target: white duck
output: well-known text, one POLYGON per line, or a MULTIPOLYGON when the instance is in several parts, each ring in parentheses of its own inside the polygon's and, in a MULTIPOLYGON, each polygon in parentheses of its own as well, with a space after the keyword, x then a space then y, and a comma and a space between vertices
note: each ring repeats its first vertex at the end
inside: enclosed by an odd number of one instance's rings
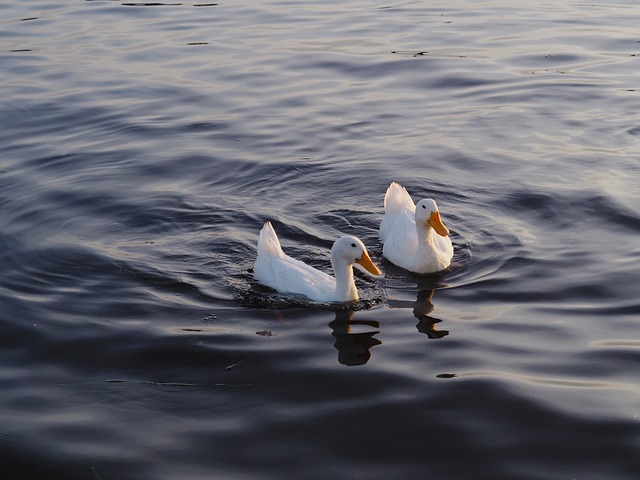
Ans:
POLYGON ((373 275, 381 275, 380 270, 373 264, 363 243, 354 236, 344 236, 336 240, 331 250, 331 261, 335 276, 331 276, 285 254, 282 249, 278 238, 270 222, 266 222, 259 234, 257 256, 253 270, 254 276, 258 282, 281 292, 301 294, 314 301, 329 302, 345 302, 358 300, 359 298, 354 279, 352 265, 357 262, 373 275))
POLYGON ((449 236, 449 231, 443 224, 435 201, 431 199, 420 200, 416 206, 406 189, 393 181, 387 190, 384 200, 385 214, 380 226, 380 238, 383 243, 383 253, 386 258, 398 266, 416 273, 432 273, 444 270, 449 266, 453 255, 453 246, 449 236), (433 235, 434 230, 437 235, 433 235))

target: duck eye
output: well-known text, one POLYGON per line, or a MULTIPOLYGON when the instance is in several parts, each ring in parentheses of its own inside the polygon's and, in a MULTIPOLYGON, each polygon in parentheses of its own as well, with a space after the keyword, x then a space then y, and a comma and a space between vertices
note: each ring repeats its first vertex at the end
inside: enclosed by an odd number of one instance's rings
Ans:
POLYGON ((424 205, 421 206, 423 207, 421 208, 426 209, 426 206, 424 205))
POLYGON ((351 246, 354 248, 356 248, 356 244, 355 243, 351 243, 351 246))

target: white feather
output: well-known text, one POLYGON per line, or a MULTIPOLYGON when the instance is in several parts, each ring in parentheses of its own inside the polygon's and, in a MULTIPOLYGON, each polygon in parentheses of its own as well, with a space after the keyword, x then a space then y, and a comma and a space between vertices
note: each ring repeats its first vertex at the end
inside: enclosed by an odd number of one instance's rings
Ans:
MULTIPOLYGON (((254 267, 254 276, 258 282, 284 293, 300 294, 316 301, 353 301, 359 298, 353 275, 352 264, 365 257, 370 261, 366 248, 358 238, 350 236, 345 236, 336 240, 332 249, 332 264, 336 277, 331 276, 285 254, 282 249, 277 236, 270 222, 266 222, 259 235, 257 256, 254 267)), ((373 265, 368 271, 375 274, 381 274, 373 265)))
POLYGON ((418 204, 421 208, 417 208, 406 189, 393 181, 388 188, 384 200, 385 214, 380 225, 380 238, 383 243, 383 254, 391 262, 401 267, 416 273, 434 273, 446 269, 450 264, 453 254, 453 246, 449 237, 436 234, 428 222, 431 212, 439 213, 436 203, 430 199, 423 199, 418 204))

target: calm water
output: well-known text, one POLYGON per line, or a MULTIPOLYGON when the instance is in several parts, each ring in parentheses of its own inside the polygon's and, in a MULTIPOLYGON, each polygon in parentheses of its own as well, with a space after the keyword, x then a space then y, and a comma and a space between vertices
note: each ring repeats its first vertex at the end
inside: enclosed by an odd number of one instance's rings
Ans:
POLYGON ((484 1, 166 2, 12 0, 0 4, 0 257, 0 467, 2 479, 460 479, 631 479, 640 476, 640 8, 635 0, 594 3, 484 1), (256 285, 251 276, 258 231, 265 220, 272 220, 287 253, 328 271, 332 240, 344 233, 360 236, 386 275, 382 282, 358 275, 362 301, 354 311, 323 305, 305 305, 256 285), (456 250, 453 266, 442 275, 420 278, 384 262, 377 236, 384 192, 392 179, 406 186, 414 198, 436 197, 456 250))

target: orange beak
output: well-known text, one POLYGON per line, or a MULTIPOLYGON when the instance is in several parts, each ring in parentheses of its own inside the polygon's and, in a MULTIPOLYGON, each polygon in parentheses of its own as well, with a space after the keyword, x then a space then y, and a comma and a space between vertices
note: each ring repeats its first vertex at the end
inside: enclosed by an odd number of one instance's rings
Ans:
POLYGON ((430 219, 429 217, 428 223, 435 231, 438 235, 445 237, 449 235, 449 231, 442 222, 439 212, 431 212, 430 219))
POLYGON ((356 260, 356 262, 372 274, 377 276, 381 275, 381 271, 376 267, 370 258, 366 250, 365 250, 360 258, 356 260))

